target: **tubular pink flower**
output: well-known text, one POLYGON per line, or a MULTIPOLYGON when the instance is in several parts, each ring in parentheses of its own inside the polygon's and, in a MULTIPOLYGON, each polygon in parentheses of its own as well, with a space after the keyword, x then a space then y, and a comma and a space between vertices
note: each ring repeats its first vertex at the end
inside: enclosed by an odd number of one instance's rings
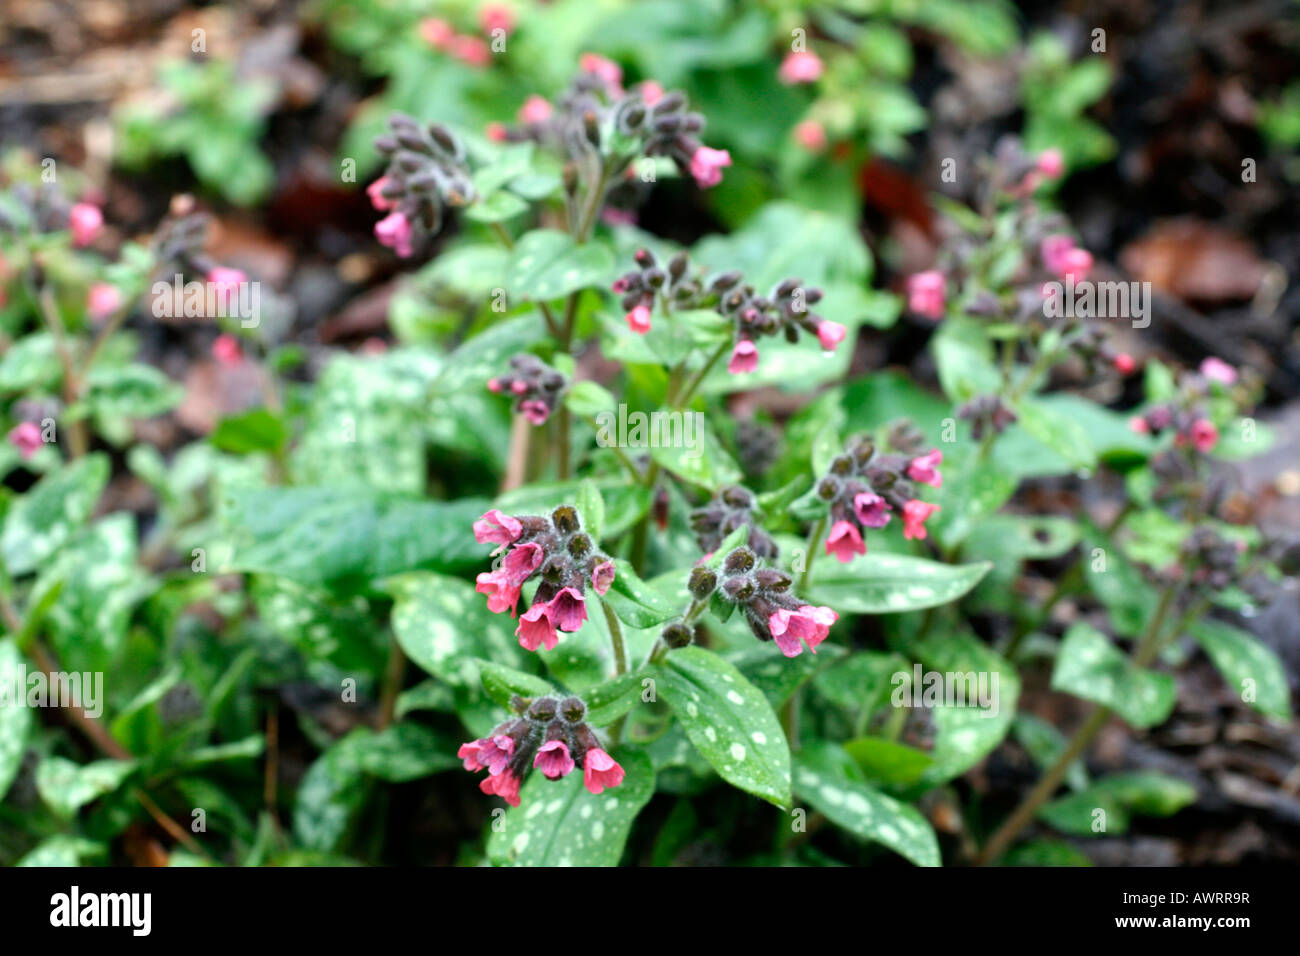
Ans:
POLYGON ((1217 427, 1208 419, 1200 418, 1193 422, 1190 429, 1190 435, 1192 443, 1197 450, 1202 453, 1208 453, 1217 445, 1219 434, 1217 427))
POLYGON ((241 285, 247 281, 247 275, 241 270, 233 268, 217 266, 211 269, 205 277, 207 283, 213 287, 214 297, 217 302, 224 307, 229 308, 230 299, 237 293, 241 285))
POLYGON ((644 304, 639 304, 628 312, 625 318, 629 328, 636 333, 643 335, 649 333, 651 326, 651 312, 648 306, 644 304))
POLYGON ((1063 175, 1065 168, 1063 152, 1058 148, 1052 147, 1039 154, 1035 163, 1035 169, 1044 176, 1050 179, 1055 179, 1063 175))
POLYGON ((793 611, 783 608, 777 610, 770 615, 768 625, 774 639, 784 656, 793 657, 800 655, 805 643, 810 651, 815 654, 817 645, 826 639, 830 628, 838 619, 836 612, 829 607, 804 605, 793 611))
POLYGON ((538 400, 529 400, 521 403, 520 411, 531 424, 539 426, 545 423, 550 415, 550 408, 545 402, 538 400))
POLYGON ((479 22, 483 31, 490 35, 496 30, 500 29, 509 34, 515 27, 515 14, 511 7, 502 3, 487 3, 479 10, 479 22))
POLYGON ((498 551, 517 540, 522 532, 522 524, 516 519, 496 509, 491 509, 474 522, 472 527, 476 540, 480 543, 494 543, 501 546, 498 551))
POLYGON ((940 510, 940 506, 917 500, 910 500, 903 506, 904 539, 925 539, 928 533, 924 523, 935 511, 940 510))
POLYGON ((645 80, 637 87, 642 99, 647 106, 654 106, 663 96, 665 92, 663 86, 656 81, 652 80, 645 80))
POLYGON ((793 135, 797 145, 810 152, 820 152, 826 148, 828 141, 826 130, 820 122, 813 120, 803 120, 794 127, 793 135))
POLYGON ((217 336, 212 343, 211 352, 214 359, 221 364, 230 367, 239 365, 243 360, 243 354, 238 340, 232 335, 223 333, 217 336))
POLYGON ((601 794, 606 787, 617 787, 624 779, 625 771, 607 752, 599 748, 591 748, 587 753, 584 762, 584 785, 589 792, 595 795, 601 794))
POLYGON ((827 351, 834 351, 845 338, 847 331, 846 327, 833 321, 825 320, 817 328, 817 335, 822 348, 827 351))
POLYGON ((815 82, 822 75, 824 68, 822 61, 816 54, 810 51, 794 51, 786 55, 777 73, 782 84, 791 85, 815 82))
POLYGON ((1202 376, 1211 381, 1227 386, 1231 386, 1237 381, 1238 373, 1233 366, 1216 357, 1208 357, 1200 364, 1200 372, 1202 376))
POLYGON ((521 780, 508 770, 501 773, 488 776, 480 782, 480 789, 484 794, 501 796, 511 807, 518 807, 520 803, 519 792, 521 780))
POLYGON ((1094 262, 1092 254, 1086 250, 1077 247, 1070 250, 1064 254, 1062 266, 1062 278, 1071 278, 1076 282, 1083 281, 1093 268, 1094 262))
POLYGON ((28 460, 43 444, 41 429, 35 422, 22 422, 12 428, 7 435, 8 441, 17 449, 24 460, 28 460))
POLYGON ((942 319, 945 311, 946 280, 943 274, 935 269, 911 275, 907 281, 908 308, 913 312, 936 321, 942 319))
POLYGON ((722 181, 722 169, 732 165, 732 158, 727 150, 719 150, 704 146, 699 146, 690 159, 689 172, 695 179, 699 188, 703 189, 715 186, 722 181))
POLYGON ((518 601, 520 597, 520 588, 509 584, 500 571, 494 572, 482 572, 476 576, 476 592, 487 595, 487 607, 491 613, 502 613, 509 611, 512 617, 516 615, 518 601))
POLYGON ((857 527, 847 520, 839 520, 833 524, 825 542, 825 553, 834 555, 842 563, 848 563, 853 559, 854 555, 866 553, 866 546, 857 527))
POLYGON ((533 766, 541 771, 547 779, 556 780, 565 776, 573 770, 576 765, 570 754, 568 747, 564 742, 557 740, 552 740, 545 743, 539 748, 535 757, 533 766))
POLYGON ((374 225, 374 232, 377 239, 382 245, 393 249, 398 256, 404 258, 412 255, 412 250, 413 227, 405 215, 399 211, 394 211, 374 225))
POLYGON ((119 309, 122 303, 122 296, 116 287, 108 283, 95 283, 89 288, 86 305, 88 314, 93 323, 103 322, 119 309))
POLYGON ((98 234, 103 224, 103 218, 101 210, 95 205, 88 203, 77 203, 70 208, 68 225, 72 235, 73 245, 83 247, 91 243, 98 234))
POLYGON ((601 55, 589 52, 581 55, 579 65, 582 71, 595 75, 605 87, 607 94, 612 97, 622 96, 622 86, 623 72, 621 66, 613 61, 601 55))
POLYGON ((936 448, 924 455, 912 459, 908 466, 907 472, 911 480, 937 488, 942 487, 942 476, 938 470, 938 466, 942 461, 942 452, 936 448))
POLYGON ((1145 435, 1149 434, 1151 430, 1149 425, 1145 417, 1140 415, 1135 415, 1130 418, 1128 423, 1130 430, 1136 434, 1145 435))
POLYGON ((480 37, 467 35, 458 35, 453 37, 449 43, 447 51, 452 57, 468 65, 476 67, 485 67, 490 64, 492 57, 489 45, 480 37))
POLYGON ((495 571, 482 573, 477 576, 476 590, 488 596, 488 609, 494 613, 502 613, 508 609, 514 617, 522 585, 544 560, 544 551, 540 545, 530 542, 514 547, 507 555, 501 568, 495 571))
POLYGON ((383 212, 395 209, 397 204, 383 195, 382 191, 389 182, 388 177, 382 176, 366 188, 367 195, 374 209, 383 212))
POLYGON ((1127 375, 1131 374, 1136 370, 1137 364, 1135 359, 1127 353, 1119 353, 1114 357, 1113 364, 1114 368, 1122 375, 1127 375))
POLYGON ((558 636, 555 628, 547 614, 548 604, 535 604, 520 617, 516 632, 521 646, 530 651, 536 652, 541 645, 547 650, 554 649, 558 642, 558 636))
POLYGON ((890 505, 880 496, 870 492, 864 492, 856 495, 853 500, 853 504, 856 517, 865 527, 878 529, 886 526, 890 520, 890 505))
POLYGON ((526 124, 539 124, 545 122, 551 117, 553 110, 551 103, 540 95, 534 94, 529 96, 519 110, 518 117, 519 121, 526 124))
POLYGON ((584 594, 571 587, 563 587, 548 604, 547 614, 558 630, 566 632, 576 632, 587 618, 584 594))
POLYGON ((592 586, 599 596, 605 596, 615 579, 616 573, 616 566, 611 560, 599 564, 592 570, 592 586))
POLYGON ((505 142, 508 138, 508 132, 506 128, 502 123, 493 121, 487 124, 485 128, 485 136, 490 140, 494 142, 505 142))
POLYGON ((514 753, 514 740, 507 735, 500 734, 490 737, 483 738, 461 745, 457 754, 464 762, 464 768, 471 772, 486 768, 492 776, 502 773, 514 753))
POLYGON ((751 372, 757 369, 759 358, 757 346, 752 340, 740 340, 735 344, 732 355, 727 366, 728 373, 737 374, 751 372))
POLYGON ((420 33, 425 42, 435 49, 446 50, 455 35, 454 27, 444 19, 430 17, 420 21, 420 33))
POLYGON ((1045 237, 1040 244, 1040 254, 1044 267, 1048 272, 1059 275, 1063 275, 1067 261, 1067 255, 1076 247, 1073 238, 1062 233, 1045 237))

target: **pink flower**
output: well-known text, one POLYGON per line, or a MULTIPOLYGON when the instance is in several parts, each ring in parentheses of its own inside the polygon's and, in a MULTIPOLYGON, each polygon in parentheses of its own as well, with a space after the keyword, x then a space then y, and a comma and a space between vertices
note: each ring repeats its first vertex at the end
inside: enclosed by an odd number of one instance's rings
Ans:
POLYGON ((92 321, 96 323, 103 322, 119 309, 122 303, 122 296, 116 287, 108 283, 94 283, 88 291, 87 300, 87 311, 92 321))
POLYGON ((637 213, 632 210, 621 209, 616 207, 608 206, 601 210, 600 217, 601 221, 612 227, 623 226, 635 226, 638 221, 637 213))
POLYGON ((239 365, 243 360, 243 354, 238 340, 235 336, 224 333, 217 336, 212 343, 211 352, 213 358, 220 364, 230 367, 239 365))
POLYGON ((488 596, 487 606, 492 613, 502 613, 508 610, 515 616, 521 586, 543 561, 544 551, 539 544, 529 542, 512 549, 507 555, 501 568, 495 571, 479 573, 475 590, 488 596))
POLYGON ((1237 380, 1238 374, 1233 366, 1216 357, 1208 357, 1200 364, 1200 372, 1206 379, 1227 386, 1233 385, 1237 380))
POLYGON ((1040 244, 1040 255, 1045 269, 1049 272, 1060 275, 1064 274, 1068 253, 1075 248, 1074 240, 1068 235, 1058 234, 1045 237, 1040 244))
POLYGON ((393 249, 398 256, 404 258, 412 255, 412 247, 413 229, 411 223, 403 213, 394 211, 374 225, 375 236, 382 245, 393 249))
POLYGON ((450 41, 448 52, 452 57, 468 65, 478 67, 486 67, 492 60, 490 47, 482 38, 468 35, 457 35, 450 41))
POLYGON ((511 392, 517 395, 524 395, 528 390, 528 383, 522 380, 513 380, 510 387, 511 392))
POLYGON ((1062 278, 1071 278, 1076 282, 1084 281, 1094 265, 1093 255, 1085 249, 1075 247, 1064 254, 1062 265, 1062 278))
POLYGON ((507 5, 500 3, 487 3, 479 10, 479 23, 484 32, 490 35, 496 30, 500 29, 508 34, 514 29, 515 17, 513 10, 507 5))
POLYGON ((480 789, 484 794, 501 796, 511 807, 518 807, 520 803, 519 792, 521 780, 508 770, 501 773, 488 776, 481 781, 480 789))
POLYGON ((804 605, 793 611, 782 608, 772 613, 769 618, 768 624, 774 640, 785 657, 796 657, 802 652, 804 642, 812 653, 816 654, 816 646, 828 637, 829 628, 839 619, 837 613, 829 607, 804 605))
POLYGON ((1215 425, 1208 419, 1201 418, 1194 421, 1190 428, 1190 437, 1195 448, 1202 453, 1208 453, 1216 446, 1219 436, 1219 432, 1215 425))
POLYGON ((520 411, 532 425, 539 426, 545 423, 550 415, 550 408, 544 401, 533 399, 521 403, 520 411))
POLYGON ((810 152, 820 152, 826 148, 828 141, 827 135, 824 127, 821 123, 814 120, 803 120, 794 127, 793 135, 797 144, 810 152))
POLYGON ((490 774, 495 776, 502 773, 513 755, 515 743, 508 735, 500 734, 490 737, 480 739, 463 744, 458 751, 457 756, 463 759, 465 769, 472 772, 482 769, 488 769, 490 774))
POLYGON ((518 115, 519 121, 526 124, 540 124, 549 119, 553 111, 551 103, 541 95, 533 94, 528 97, 520 109, 518 115))
POLYGON ((936 321, 942 319, 945 309, 946 280, 943 274, 936 270, 929 270, 909 276, 907 283, 908 308, 913 312, 936 321))
POLYGON ((689 172, 695 179, 699 188, 703 189, 715 186, 722 181, 722 169, 732 165, 732 160, 727 150, 718 150, 703 146, 699 146, 690 159, 689 172))
POLYGON ((878 529, 886 526, 890 520, 890 507, 882 497, 870 492, 864 492, 856 495, 853 500, 855 514, 858 519, 865 527, 878 529))
POLYGON ((928 536, 925 522, 940 506, 917 500, 910 500, 903 506, 904 539, 924 539, 928 536))
POLYGON ((576 765, 570 754, 568 747, 564 742, 557 740, 552 740, 545 743, 539 748, 535 757, 533 766, 541 771, 547 779, 554 780, 560 779, 572 771, 576 765))
POLYGON ((495 509, 491 509, 473 523, 473 530, 477 543, 494 543, 499 545, 498 552, 519 538, 522 533, 522 525, 518 520, 495 509))
POLYGON ((937 467, 942 461, 942 452, 936 448, 928 453, 911 460, 907 470, 909 477, 914 481, 937 488, 942 487, 942 477, 937 467))
POLYGON ((488 390, 498 394, 501 391, 502 387, 500 380, 494 377, 488 380, 486 384, 488 390))
POLYGON ((455 35, 455 31, 451 24, 445 20, 438 18, 426 18, 420 22, 420 33, 423 39, 431 46, 436 49, 445 50, 455 35))
POLYGON ((508 138, 508 132, 505 126, 499 122, 494 121, 487 124, 485 128, 485 136, 490 140, 494 142, 505 142, 508 138))
POLYGON ((653 80, 645 80, 638 87, 642 99, 648 107, 655 105, 663 96, 665 91, 661 84, 653 80))
POLYGON ((17 449, 24 460, 28 460, 44 444, 40 427, 35 422, 22 422, 11 429, 7 435, 9 442, 17 449))
POLYGON ((366 192, 374 208, 378 211, 388 211, 396 208, 396 202, 384 196, 382 191, 389 182, 388 177, 384 176, 376 180, 367 187, 366 192))
POLYGON ((825 550, 827 554, 833 554, 842 563, 847 563, 851 561, 855 554, 866 554, 866 547, 859 531, 850 521, 840 520, 833 524, 825 544, 825 550))
POLYGON ((1050 179, 1055 179, 1063 175, 1065 167, 1063 153, 1059 148, 1053 147, 1041 152, 1036 160, 1035 169, 1044 176, 1050 179))
POLYGON ((822 62, 818 56, 810 51, 795 51, 788 54, 782 62, 778 73, 780 81, 784 84, 790 85, 815 82, 822 75, 824 67, 822 62))
POLYGON ((547 650, 554 649, 558 642, 558 636, 555 628, 547 614, 548 606, 544 604, 535 604, 520 617, 516 632, 520 645, 527 650, 536 652, 541 645, 547 650))
POLYGON ((101 229, 103 222, 102 211, 96 206, 89 203, 77 203, 71 207, 69 215, 69 228, 72 234, 73 244, 79 247, 83 247, 91 243, 101 229))
POLYGON ((1115 356, 1113 363, 1114 368, 1123 375, 1128 375, 1133 373, 1137 366, 1136 360, 1132 356, 1127 353, 1120 353, 1115 356))
POLYGON ((639 304, 626 314, 625 318, 629 328, 636 333, 643 335, 648 333, 651 327, 651 312, 648 306, 644 304, 639 304))
POLYGON ((1128 423, 1130 430, 1137 434, 1145 435, 1150 433, 1150 426, 1144 416, 1136 415, 1130 418, 1128 423))
POLYGON ((623 74, 621 66, 609 59, 601 55, 589 52, 581 55, 579 62, 581 70, 595 75, 605 87, 607 94, 612 97, 621 96, 623 74))
POLYGON ((823 349, 829 352, 835 350, 841 341, 845 338, 847 330, 844 325, 831 321, 825 320, 817 328, 817 335, 823 349))
POLYGON ((611 560, 599 564, 592 570, 592 585, 598 595, 604 596, 612 585, 616 575, 616 566, 611 560))
POLYGON ((561 589, 549 603, 547 613, 550 619, 560 631, 573 632, 579 630, 582 624, 587 618, 584 595, 570 586, 561 589))
POLYGON ((732 355, 727 366, 728 372, 732 374, 751 372, 757 368, 759 358, 757 346, 752 340, 740 340, 735 344, 732 355))
POLYGON ((584 763, 584 785, 589 792, 595 795, 601 794, 606 787, 617 787, 623 780, 626 772, 610 755, 600 748, 593 748, 587 751, 584 763))

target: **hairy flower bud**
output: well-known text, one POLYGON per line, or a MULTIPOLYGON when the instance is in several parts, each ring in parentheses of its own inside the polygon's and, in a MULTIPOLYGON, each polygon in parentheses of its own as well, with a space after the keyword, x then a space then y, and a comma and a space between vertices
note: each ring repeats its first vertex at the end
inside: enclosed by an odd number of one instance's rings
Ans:
POLYGON ((755 554, 749 549, 745 547, 739 547, 729 553, 724 562, 724 567, 727 572, 734 574, 747 572, 755 567, 757 560, 755 554))
POLYGON ((690 645, 693 640, 693 633, 691 628, 682 622, 676 621, 665 626, 661 632, 661 639, 670 649, 678 649, 690 645))
POLYGON ((570 506, 564 505, 555 509, 551 516, 554 526, 561 534, 570 535, 580 530, 580 521, 577 510, 570 506))
POLYGON ((691 572, 688 582, 688 589, 695 598, 701 600, 708 598, 717 588, 717 574, 709 568, 697 567, 691 572))

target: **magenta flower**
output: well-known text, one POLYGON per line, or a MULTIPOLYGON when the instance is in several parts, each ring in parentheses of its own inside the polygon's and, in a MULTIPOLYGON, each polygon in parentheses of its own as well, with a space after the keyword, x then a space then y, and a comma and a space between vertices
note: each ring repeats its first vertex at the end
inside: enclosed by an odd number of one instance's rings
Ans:
POLYGON ((535 604, 520 617, 516 632, 521 646, 530 651, 536 652, 540 646, 548 650, 552 650, 558 644, 558 634, 547 613, 549 607, 545 604, 535 604))
POLYGON ((943 274, 935 269, 911 275, 907 281, 908 308, 913 312, 936 321, 942 319, 945 311, 946 280, 943 274))
POLYGON ((938 466, 942 461, 942 451, 934 449, 928 453, 911 460, 907 469, 908 476, 916 482, 938 488, 942 486, 942 476, 938 470, 938 466))
POLYGON ((374 209, 381 212, 395 209, 397 203, 383 195, 383 190, 389 182, 388 177, 382 176, 367 187, 366 192, 374 209))
POLYGON ((584 763, 584 785, 589 792, 595 795, 601 794, 606 787, 616 787, 623 781, 626 771, 603 749, 594 747, 587 751, 584 763))
POLYGON ((593 53, 585 53, 580 57, 579 64, 581 69, 585 72, 595 75, 605 87, 607 94, 612 97, 622 96, 622 86, 623 72, 621 66, 606 57, 593 53))
POLYGON ((940 510, 940 506, 914 499, 907 502, 903 507, 904 539, 925 539, 928 533, 924 523, 935 511, 940 510))
POLYGON ((87 311, 92 321, 96 323, 103 322, 119 309, 122 303, 122 296, 116 287, 108 283, 94 283, 88 291, 87 300, 87 311))
POLYGON ((741 340, 736 343, 727 367, 728 372, 732 374, 751 372, 757 369, 759 357, 756 344, 749 340, 741 340))
POLYGON ((1035 161, 1035 169, 1044 176, 1050 179, 1055 179, 1063 175, 1065 167, 1063 153, 1059 148, 1053 147, 1041 152, 1035 161))
POLYGON ((1192 444, 1200 453, 1208 453, 1215 447, 1219 438, 1218 428, 1209 420, 1202 417, 1193 422, 1190 428, 1190 436, 1192 444))
POLYGON ((483 31, 489 35, 499 28, 508 34, 514 29, 515 17, 513 10, 508 5, 501 3, 487 3, 479 10, 479 22, 483 31))
POLYGON ((534 94, 528 97, 520 109, 518 115, 519 121, 526 124, 541 124, 550 118, 553 109, 551 103, 542 96, 534 94))
POLYGON ((656 81, 652 80, 646 80, 639 85, 638 89, 643 100, 649 106, 653 106, 664 96, 665 92, 663 86, 656 81))
POLYGON ((518 807, 520 803, 519 794, 521 780, 508 770, 501 773, 488 776, 481 781, 480 789, 484 794, 501 796, 511 807, 518 807))
POLYGON ((890 505, 880 496, 870 492, 864 492, 856 495, 853 500, 855 515, 864 527, 879 529, 885 527, 890 520, 890 505))
POLYGON ((455 35, 455 31, 452 25, 444 19, 430 17, 420 21, 420 33, 422 37, 431 47, 441 50, 445 50, 455 35))
POLYGON ((840 520, 833 524, 825 543, 825 550, 827 554, 833 554, 842 563, 847 563, 851 561, 855 554, 866 554, 866 548, 858 528, 848 521, 840 520))
POLYGON ((837 613, 829 607, 804 605, 793 611, 781 607, 770 615, 768 624, 774 640, 785 657, 794 657, 800 654, 805 643, 810 651, 815 654, 817 645, 827 638, 830 628, 838 619, 837 613))
POLYGON ((820 152, 826 148, 828 141, 826 130, 822 124, 814 120, 803 120, 794 127, 793 134, 795 140, 798 145, 809 152, 820 152))
POLYGON ((846 335, 847 331, 844 325, 828 320, 820 323, 817 328, 817 335, 823 349, 827 351, 834 351, 846 335))
POLYGON ((43 444, 41 429, 35 422, 22 422, 12 428, 7 435, 9 442, 17 449, 24 460, 28 460, 43 444))
POLYGON ((1113 358, 1113 366, 1120 374, 1125 375, 1131 374, 1136 370, 1137 364, 1135 359, 1127 353, 1120 352, 1113 358))
POLYGON ((502 389, 501 381, 495 377, 488 380, 486 384, 488 390, 498 394, 502 389))
POLYGON ((452 38, 448 46, 447 52, 454 58, 468 65, 478 67, 486 67, 491 61, 491 51, 489 46, 482 38, 468 35, 457 35, 452 38))
POLYGON ((695 179, 699 188, 703 189, 715 186, 722 181, 722 169, 732 165, 732 160, 727 150, 718 150, 703 146, 699 146, 691 157, 689 165, 689 172, 695 179))
POLYGON ((399 211, 394 211, 374 225, 374 232, 377 239, 382 245, 393 249, 398 256, 404 258, 412 255, 413 228, 407 217, 399 211))
POLYGON ((573 770, 576 765, 570 754, 568 747, 564 742, 557 740, 552 740, 545 743, 538 749, 533 766, 541 771, 547 779, 556 780, 565 776, 573 770))
POLYGON ((616 574, 616 566, 611 560, 599 564, 592 570, 592 584, 598 595, 604 596, 612 585, 616 574))
POLYGON ((514 617, 522 584, 540 565, 544 558, 544 551, 540 545, 531 542, 520 545, 509 552, 499 570, 482 573, 477 576, 477 591, 488 596, 488 609, 494 613, 502 613, 508 610, 514 617))
POLYGON ((72 234, 73 244, 79 247, 83 247, 91 243, 98 234, 103 224, 103 218, 101 210, 95 205, 88 203, 77 203, 70 208, 68 225, 72 234))
POLYGON ((491 509, 473 523, 473 530, 476 540, 480 543, 494 543, 501 546, 494 553, 498 552, 514 542, 522 534, 522 524, 514 518, 496 509, 491 509))
POLYGON ((503 733, 462 744, 456 755, 463 759, 465 769, 471 772, 486 768, 492 776, 502 773, 513 755, 515 747, 514 739, 503 733))
POLYGON ((1045 269, 1053 274, 1064 275, 1067 255, 1076 247, 1074 241, 1069 235, 1057 234, 1045 237, 1040 244, 1040 255, 1045 269))
POLYGON ((576 632, 587 619, 584 595, 573 587, 563 587, 549 603, 548 616, 558 630, 566 632, 576 632))
POLYGON ((820 58, 810 51, 794 51, 786 55, 777 73, 782 84, 791 85, 815 82, 822 75, 824 67, 820 58))
POLYGON ((1200 364, 1200 372, 1206 379, 1227 386, 1231 386, 1237 381, 1238 373, 1233 366, 1216 357, 1208 357, 1200 364))
POLYGON ((630 330, 643 335, 648 333, 651 327, 651 312, 646 304, 639 304, 626 314, 626 321, 630 330))
POLYGON ((212 357, 219 363, 228 367, 233 367, 242 363, 244 357, 238 339, 232 335, 224 333, 215 338, 212 344, 211 351, 212 357))
POLYGON ((1135 415, 1130 418, 1128 423, 1130 430, 1136 434, 1145 435, 1151 432, 1150 426, 1145 417, 1140 415, 1135 415))
POLYGON ((1087 276, 1093 267, 1094 261, 1092 254, 1086 250, 1076 247, 1066 252, 1063 257, 1062 266, 1062 277, 1078 282, 1083 281, 1087 276))
POLYGON ((493 121, 488 123, 485 127, 485 135, 488 140, 495 142, 506 142, 509 136, 507 128, 502 123, 493 121))
POLYGON ((520 410, 528 421, 535 426, 540 426, 548 420, 550 413, 550 408, 545 402, 538 400, 530 400, 520 403, 520 410))

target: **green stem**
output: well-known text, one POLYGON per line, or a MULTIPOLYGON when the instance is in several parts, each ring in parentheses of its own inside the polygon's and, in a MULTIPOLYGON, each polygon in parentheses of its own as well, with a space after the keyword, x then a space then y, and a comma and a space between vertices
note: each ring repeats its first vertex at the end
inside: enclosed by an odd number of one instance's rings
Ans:
POLYGON ((679 396, 674 396, 671 403, 676 409, 686 405, 714 366, 726 352, 729 342, 725 340, 690 381, 679 396))
MULTIPOLYGON (((626 647, 619 620, 607 602, 601 601, 601 606, 609 629, 616 670, 615 676, 620 676, 628 672, 626 647)), ((612 726, 610 732, 611 744, 616 746, 621 739, 625 721, 625 717, 620 717, 612 726)))
POLYGON ((800 579, 799 590, 806 599, 806 591, 810 578, 812 568, 828 519, 828 515, 823 515, 814 526, 810 533, 806 548, 806 557, 805 566, 800 579))

